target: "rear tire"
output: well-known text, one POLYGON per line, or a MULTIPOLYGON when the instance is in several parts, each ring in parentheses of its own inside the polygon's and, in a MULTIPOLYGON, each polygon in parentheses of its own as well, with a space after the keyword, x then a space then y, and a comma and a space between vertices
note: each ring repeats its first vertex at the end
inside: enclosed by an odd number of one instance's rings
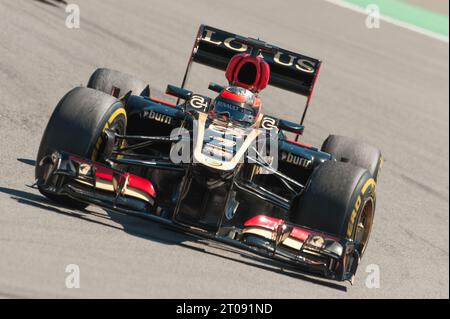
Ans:
POLYGON ((131 91, 133 95, 142 95, 148 97, 150 93, 148 85, 143 81, 136 78, 132 76, 115 70, 104 68, 98 68, 91 76, 87 85, 88 88, 90 88, 101 91, 107 94, 112 95, 115 93, 115 97, 123 96, 124 95, 131 91), (113 92, 113 87, 119 89, 119 92, 113 92))
POLYGON ((367 170, 348 163, 329 161, 320 165, 312 174, 304 192, 293 207, 290 217, 294 223, 343 238, 354 239, 357 245, 361 257, 366 249, 372 226, 375 209, 376 195, 376 182, 367 170))
MULTIPOLYGON (((64 151, 87 159, 98 160, 102 151, 103 133, 107 127, 123 135, 126 129, 126 113, 121 102, 115 98, 102 92, 87 88, 77 87, 68 92, 60 101, 56 107, 48 123, 43 135, 36 160, 35 176, 38 181, 42 180, 44 171, 39 165, 43 157, 55 151, 64 151)), ((68 206, 81 209, 86 207, 87 205, 66 196, 61 196, 49 193, 40 187, 39 189, 42 194, 59 203, 68 206)))
POLYGON ((378 175, 383 161, 381 153, 379 149, 373 146, 348 137, 336 135, 329 135, 322 145, 321 150, 335 156, 338 161, 348 162, 360 167, 367 169, 371 174, 375 181, 377 181, 378 175))

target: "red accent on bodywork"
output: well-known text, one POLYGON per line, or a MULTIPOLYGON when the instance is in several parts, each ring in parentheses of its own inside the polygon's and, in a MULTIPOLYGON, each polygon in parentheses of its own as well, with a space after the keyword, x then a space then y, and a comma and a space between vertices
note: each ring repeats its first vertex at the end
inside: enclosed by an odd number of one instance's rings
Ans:
POLYGON ((172 103, 159 99, 155 98, 149 98, 151 101, 162 104, 172 107, 176 107, 176 105, 172 103))
MULTIPOLYGON (((278 226, 284 224, 288 224, 285 220, 266 216, 262 215, 257 215, 244 223, 244 227, 259 227, 269 229, 275 232, 278 226)), ((293 229, 290 235, 290 237, 297 239, 301 241, 305 241, 308 237, 313 234, 320 235, 326 239, 329 239, 337 241, 339 240, 338 238, 321 232, 310 230, 290 224, 289 225, 293 226, 293 229)))
POLYGON ((156 197, 156 193, 152 184, 150 181, 144 178, 134 175, 128 173, 124 173, 129 175, 129 186, 143 191, 153 197, 156 197))
MULTIPOLYGON (((121 173, 123 177, 128 178, 128 186, 142 191, 148 194, 153 197, 156 197, 156 193, 152 183, 148 180, 139 176, 128 173, 121 173)), ((88 164, 94 166, 96 170, 96 177, 103 180, 112 181, 113 179, 113 170, 98 163, 83 159, 73 155, 68 158, 75 162, 88 164)))
POLYGON ((307 105, 309 105, 311 101, 313 93, 317 80, 318 77, 321 69, 322 63, 323 62, 319 62, 319 65, 317 69, 315 77, 312 84, 310 93, 307 99, 307 105))
POLYGON ((290 143, 293 143, 306 148, 313 148, 313 145, 297 141, 288 139, 286 141, 290 143))
POLYGON ((272 229, 275 229, 275 226, 283 222, 283 220, 282 219, 278 219, 262 215, 258 215, 248 220, 244 223, 244 226, 249 227, 254 226, 272 229))

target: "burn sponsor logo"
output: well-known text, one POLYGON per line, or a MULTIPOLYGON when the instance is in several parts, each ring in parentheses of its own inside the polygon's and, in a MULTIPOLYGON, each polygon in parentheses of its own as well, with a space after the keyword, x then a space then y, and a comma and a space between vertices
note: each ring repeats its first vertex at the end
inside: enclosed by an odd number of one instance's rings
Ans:
POLYGON ((289 152, 282 152, 281 155, 281 160, 288 163, 298 166, 308 169, 310 169, 312 166, 312 160, 307 159, 300 156, 295 155, 289 152))
POLYGON ((158 113, 152 110, 148 111, 144 111, 143 116, 143 118, 154 120, 159 122, 167 124, 171 124, 172 122, 172 117, 169 116, 164 114, 158 113))

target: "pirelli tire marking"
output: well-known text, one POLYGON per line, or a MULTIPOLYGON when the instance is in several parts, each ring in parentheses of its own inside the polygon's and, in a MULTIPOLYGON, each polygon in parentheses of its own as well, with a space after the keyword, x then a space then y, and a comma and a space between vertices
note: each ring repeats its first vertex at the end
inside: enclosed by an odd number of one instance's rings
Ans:
POLYGON ((355 227, 355 223, 356 221, 362 204, 365 204, 369 196, 371 196, 375 199, 376 191, 376 183, 374 179, 370 177, 365 183, 361 189, 361 191, 357 198, 351 214, 349 223, 347 227, 347 231, 346 234, 348 238, 351 238, 354 232, 355 227))

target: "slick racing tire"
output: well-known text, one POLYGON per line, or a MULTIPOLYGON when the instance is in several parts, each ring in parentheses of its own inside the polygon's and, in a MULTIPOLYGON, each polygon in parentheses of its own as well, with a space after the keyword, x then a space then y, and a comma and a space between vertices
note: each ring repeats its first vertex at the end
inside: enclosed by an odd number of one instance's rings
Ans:
MULTIPOLYGON (((85 158, 100 161, 102 161, 102 146, 104 146, 104 132, 107 128, 121 134, 125 134, 127 117, 125 110, 121 101, 105 93, 88 88, 81 87, 77 87, 68 92, 60 101, 53 112, 45 130, 41 141, 36 161, 35 176, 38 182, 43 179, 44 169, 40 164, 43 157, 50 154, 55 151, 64 151, 85 158)), ((71 198, 50 193, 39 187, 41 193, 51 199, 61 204, 80 209, 85 208, 87 204, 79 202, 71 198)))
POLYGON ((357 166, 367 169, 371 174, 375 181, 377 181, 383 160, 380 150, 373 146, 348 137, 336 135, 329 135, 322 145, 321 150, 335 156, 338 161, 349 162, 357 166))
POLYGON ((354 239, 360 256, 364 253, 369 239, 374 217, 376 198, 376 182, 367 169, 347 163, 332 161, 326 161, 314 170, 303 193, 294 204, 289 218, 296 224, 343 238, 354 239))
POLYGON ((115 70, 104 68, 98 68, 91 76, 88 82, 87 87, 107 93, 116 97, 123 96, 130 91, 135 95, 149 96, 149 87, 145 82, 135 78, 132 76, 115 70))

